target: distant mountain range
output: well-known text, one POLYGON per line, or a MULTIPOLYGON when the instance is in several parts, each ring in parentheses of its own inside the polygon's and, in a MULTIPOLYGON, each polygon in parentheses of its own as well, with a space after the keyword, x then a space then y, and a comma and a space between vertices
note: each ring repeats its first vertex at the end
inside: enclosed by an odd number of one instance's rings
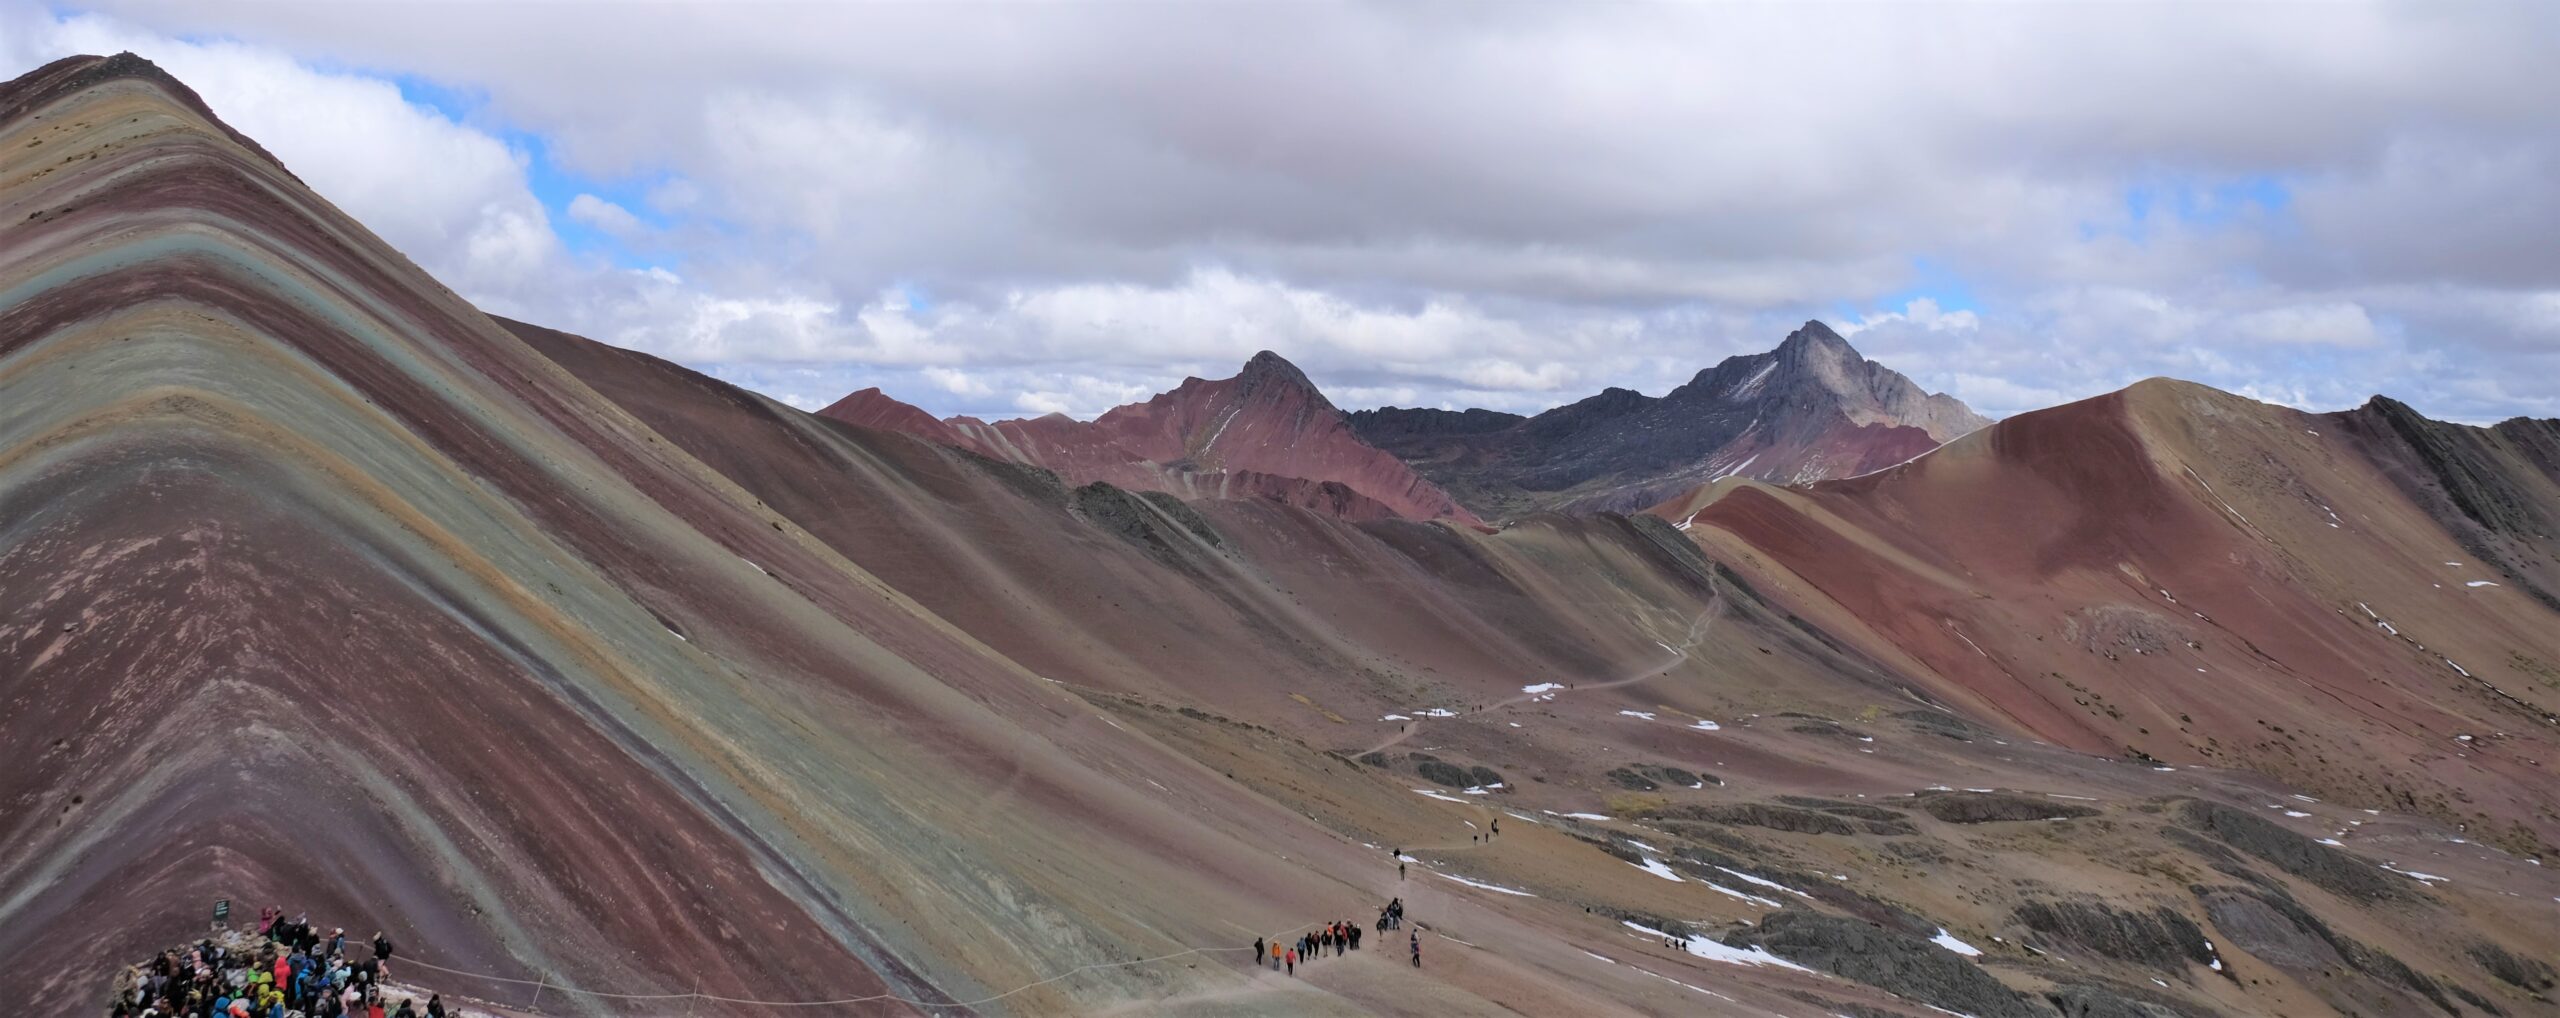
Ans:
POLYGON ((1075 484, 1107 482, 1124 489, 1167 492, 1187 498, 1259 497, 1332 512, 1356 519, 1398 517, 1482 525, 1477 517, 1391 455, 1360 441, 1337 410, 1294 364, 1267 350, 1252 357, 1237 376, 1220 380, 1191 379, 1146 401, 1114 408, 1088 423, 1058 414, 990 423, 970 416, 939 420, 874 388, 852 393, 818 413, 831 419, 903 432, 998 459, 1048 468, 1075 484))
POLYGON ((1854 476, 1906 460, 1989 423, 1954 397, 1924 392, 1903 375, 1863 357, 1827 325, 1809 321, 1771 352, 1728 358, 1659 398, 1618 388, 1530 417, 1494 412, 1388 408, 1349 415, 1354 433, 1403 460, 1482 515, 1506 519, 1537 510, 1640 510, 1702 482, 1733 476, 1785 484, 1854 476))
POLYGON ((970 416, 939 420, 872 387, 849 395, 819 413, 849 423, 898 431, 995 458, 1054 470, 1073 483, 1105 482, 1186 497, 1260 497, 1365 518, 1447 519, 1467 525, 1544 510, 1641 510, 1704 482, 1732 475, 1788 484, 1856 475, 1907 460, 1988 423, 1952 396, 1925 393, 1901 374, 1864 358, 1828 326, 1810 321, 1771 352, 1731 357, 1660 398, 1617 388, 1532 417, 1489 411, 1386 408, 1343 414, 1295 367, 1273 352, 1258 353, 1233 379, 1190 379, 1150 400, 1113 409, 1088 424, 1060 415, 990 423, 970 416))

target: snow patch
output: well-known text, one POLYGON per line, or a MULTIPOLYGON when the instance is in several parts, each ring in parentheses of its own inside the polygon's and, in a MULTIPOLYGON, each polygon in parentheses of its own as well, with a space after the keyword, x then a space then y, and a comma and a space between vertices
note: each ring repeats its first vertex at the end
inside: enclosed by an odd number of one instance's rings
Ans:
POLYGON ((1982 954, 1980 950, 1953 936, 1941 927, 1931 941, 1946 949, 1967 957, 1978 957, 1982 954))
POLYGON ((1697 730, 1708 731, 1716 731, 1722 727, 1717 723, 1711 720, 1701 718, 1695 721, 1690 727, 1697 730))
POLYGON ((1688 953, 1716 961, 1732 964, 1769 966, 1805 972, 1813 971, 1804 966, 1787 961, 1758 948, 1733 948, 1703 936, 1675 938, 1666 933, 1628 921, 1622 921, 1622 925, 1660 940, 1680 943, 1688 953))
POLYGON ((1449 880, 1480 889, 1516 896, 1529 897, 1538 897, 1532 893, 1473 880, 1447 873, 1437 873, 1437 875, 1449 880))
POLYGON ((1703 882, 1706 887, 1731 897, 1759 906, 1772 909, 1779 909, 1785 907, 1783 903, 1709 882, 1703 882))
POLYGON ((2473 588, 2486 587, 2496 587, 2501 585, 2495 582, 2482 580, 2480 581, 2467 581, 2464 586, 2473 588))
POLYGON ((1730 398, 1737 400, 1746 399, 1756 394, 1759 388, 1774 372, 1778 366, 1778 360, 1774 357, 1753 374, 1740 382, 1731 390, 1730 398))
POLYGON ((1538 694, 1566 688, 1561 684, 1550 682, 1521 687, 1523 692, 1529 694, 1538 694))
POLYGON ((1656 720, 1656 715, 1651 712, 1628 710, 1622 710, 1618 712, 1621 715, 1635 717, 1646 720, 1656 720))
POLYGON ((1441 801, 1462 804, 1466 804, 1466 800, 1448 794, 1435 789, 1413 789, 1416 793, 1426 797, 1441 801))
POLYGON ((1411 720, 1410 716, 1399 714, 1391 714, 1393 713, 1382 716, 1381 721, 1404 721, 1411 720))
POLYGON ((1747 873, 1719 866, 1719 870, 1751 884, 1810 899, 1810 895, 1778 882, 1747 873))
POLYGON ((1646 872, 1673 882, 1686 882, 1683 878, 1673 871, 1661 860, 1648 857, 1640 864, 1631 864, 1646 872))

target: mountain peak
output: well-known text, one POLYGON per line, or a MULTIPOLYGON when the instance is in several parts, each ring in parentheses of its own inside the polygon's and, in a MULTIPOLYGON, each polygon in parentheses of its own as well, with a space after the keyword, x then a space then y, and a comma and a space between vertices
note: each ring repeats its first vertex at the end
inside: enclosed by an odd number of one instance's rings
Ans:
POLYGON ((1264 349, 1252 356, 1244 365, 1237 378, 1250 383, 1276 382, 1313 388, 1313 384, 1298 367, 1275 352, 1264 349))
POLYGON ((1864 359, 1846 339, 1826 324, 1818 320, 1808 320, 1804 325, 1790 333, 1777 349, 1780 354, 1801 359, 1817 350, 1858 360, 1864 359))
POLYGON ((1133 491, 1164 491, 1186 498, 1264 498, 1364 519, 1373 513, 1478 526, 1480 520, 1401 461, 1363 441, 1302 371, 1274 351, 1260 351, 1231 379, 1190 379, 1149 399, 1113 408, 1088 422, 1057 414, 988 423, 959 418, 940 420, 871 388, 850 394, 820 414, 844 422, 894 430, 995 458, 1048 468, 1075 485, 1100 481, 1133 491))
POLYGON ((165 99, 201 119, 205 125, 274 168, 298 185, 304 183, 261 145, 224 123, 193 89, 150 60, 128 50, 111 56, 85 55, 64 56, 0 85, 0 121, 13 120, 65 97, 122 79, 141 82, 158 91, 165 99))

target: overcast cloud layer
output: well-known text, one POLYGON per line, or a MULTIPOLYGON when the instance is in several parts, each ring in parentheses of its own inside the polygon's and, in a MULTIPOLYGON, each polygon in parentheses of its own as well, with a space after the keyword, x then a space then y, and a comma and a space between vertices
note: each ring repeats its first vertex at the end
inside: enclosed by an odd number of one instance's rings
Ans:
POLYGON ((1617 384, 1657 394, 1726 355, 1766 349, 1806 317, 1828 320, 1874 357, 2000 416, 2170 374, 2305 408, 2343 408, 2385 391, 2443 418, 2560 414, 2560 4, 2001 5, 1089 3, 810 5, 383 4, 106 0, 78 9, 0 3, 0 74, 70 53, 131 49, 165 65, 326 195, 483 307, 669 357, 810 408, 873 383, 939 413, 1087 415, 1194 375, 1222 377, 1263 347, 1296 360, 1346 408, 1391 403, 1536 411, 1617 384))

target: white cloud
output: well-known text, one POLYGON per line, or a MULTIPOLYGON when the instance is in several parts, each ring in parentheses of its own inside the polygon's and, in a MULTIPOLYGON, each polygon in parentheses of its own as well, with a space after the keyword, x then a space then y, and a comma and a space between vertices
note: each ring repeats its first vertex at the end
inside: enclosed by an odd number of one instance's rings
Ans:
POLYGON ((614 237, 627 240, 639 237, 645 232, 646 226, 636 215, 620 205, 588 193, 580 193, 571 200, 566 209, 568 215, 574 220, 586 224, 614 237))
POLYGON ((957 395, 971 397, 985 397, 993 394, 993 388, 965 371, 942 367, 926 367, 920 373, 945 391, 957 395))
POLYGON ((139 49, 198 87, 224 116, 457 290, 498 309, 673 357, 809 402, 875 382, 940 412, 1091 411, 1271 347, 1298 361, 1342 400, 1539 409, 1615 384, 1659 393, 1727 354, 1764 349, 1805 316, 1831 319, 1874 357, 2002 414, 2166 373, 2331 406, 2386 388, 2442 415, 2560 414, 2560 251, 2546 236, 2560 204, 2560 66, 2547 58, 2560 7, 2354 3, 2267 6, 1995 5, 1839 10, 1770 5, 1534 6, 1452 12, 1427 6, 842 5, 766 19, 690 4, 620 8, 607 20, 583 5, 242 5, 190 0, 96 0, 121 20, 12 8, 0 55, 19 67, 68 50, 139 49), (659 270, 627 272, 566 254, 500 125, 539 135, 557 173, 640 185, 590 188, 553 212, 599 233, 681 255, 659 270), (486 93, 487 108, 461 122, 408 102, 380 75, 322 68, 380 68, 486 93), (1908 296, 1942 275, 1962 280, 1971 308, 1908 296))
POLYGON ((360 75, 322 72, 270 48, 225 41, 185 41, 96 16, 9 18, 0 53, 12 66, 27 67, 62 55, 140 50, 195 89, 224 121, 263 144, 312 187, 463 293, 495 301, 518 295, 522 281, 539 276, 559 252, 544 210, 526 186, 522 158, 499 139, 407 102, 393 83, 360 75))
POLYGON ((1974 331, 1980 327, 1979 315, 1970 310, 1943 311, 1936 300, 1929 298, 1917 298, 1908 302, 1902 311, 1874 313, 1833 325, 1835 330, 1846 338, 1879 326, 1897 323, 1906 323, 1931 332, 1974 331))
POLYGON ((2371 347, 2381 342, 2376 326, 2362 306, 2351 302, 2338 302, 2283 306, 2244 313, 2231 318, 2229 325, 2236 336, 2276 343, 2337 346, 2359 348, 2371 347))

